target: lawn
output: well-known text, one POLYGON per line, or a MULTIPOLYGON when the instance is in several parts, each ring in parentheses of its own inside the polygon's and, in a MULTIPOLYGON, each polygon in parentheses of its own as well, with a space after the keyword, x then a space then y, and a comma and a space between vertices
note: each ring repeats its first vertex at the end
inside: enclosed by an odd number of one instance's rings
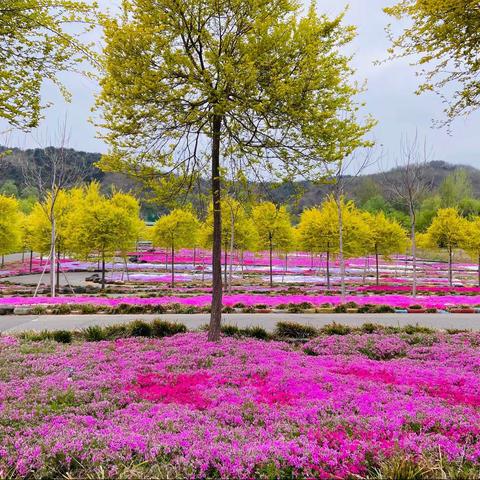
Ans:
POLYGON ((323 334, 301 344, 223 336, 220 343, 207 343, 205 333, 187 333, 161 339, 140 337, 94 342, 75 340, 72 344, 2 337, 0 345, 0 423, 1 427, 0 476, 39 478, 86 475, 124 477, 266 478, 291 477, 344 478, 348 477, 403 478, 477 478, 480 474, 480 333, 423 333, 417 329, 398 333, 366 328, 373 333, 323 334))

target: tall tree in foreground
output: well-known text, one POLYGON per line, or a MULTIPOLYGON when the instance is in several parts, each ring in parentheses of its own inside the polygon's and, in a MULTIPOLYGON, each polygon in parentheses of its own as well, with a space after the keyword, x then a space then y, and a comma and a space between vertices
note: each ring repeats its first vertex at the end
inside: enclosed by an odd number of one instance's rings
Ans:
POLYGON ((433 91, 441 92, 446 87, 453 87, 453 97, 447 101, 445 112, 450 120, 478 109, 480 102, 480 64, 479 60, 480 42, 480 10, 478 0, 400 0, 396 5, 384 9, 386 13, 398 19, 406 18, 411 21, 408 27, 397 37, 390 32, 392 43, 391 53, 393 57, 414 57, 416 64, 425 80, 419 87, 418 92, 433 91))
POLYGON ((219 340, 222 308, 221 233, 221 178, 233 163, 247 175, 274 175, 285 178, 323 178, 326 164, 346 157, 354 149, 364 144, 363 137, 373 123, 368 119, 360 125, 356 117, 358 106, 352 98, 360 91, 350 81, 352 73, 348 57, 338 51, 356 35, 353 28, 341 26, 342 16, 332 19, 317 14, 313 5, 303 17, 301 3, 291 0, 124 0, 121 16, 105 23, 104 75, 97 104, 102 113, 103 137, 112 147, 101 163, 103 170, 127 172, 145 181, 149 185, 169 184, 207 173, 211 180, 214 231, 212 257, 213 285, 209 340, 219 340))
POLYGON ((41 102, 40 93, 44 80, 53 81, 65 92, 58 79, 57 72, 79 70, 82 62, 93 57, 86 46, 80 42, 79 30, 90 29, 96 19, 94 3, 89 1, 71 0, 1 0, 0 5, 0 116, 13 126, 25 129, 36 127, 41 117, 41 111, 44 106, 41 102), (72 24, 78 24, 76 31, 72 31, 72 24))
POLYGON ((410 223, 410 232, 412 263, 412 294, 415 298, 417 291, 417 255, 416 251, 417 213, 422 201, 427 193, 430 189, 432 181, 431 177, 427 173, 427 165, 430 159, 425 142, 422 146, 418 140, 416 135, 411 142, 406 137, 401 141, 400 156, 395 161, 395 168, 384 174, 384 182, 385 188, 389 193, 393 200, 402 205, 408 212, 410 223))

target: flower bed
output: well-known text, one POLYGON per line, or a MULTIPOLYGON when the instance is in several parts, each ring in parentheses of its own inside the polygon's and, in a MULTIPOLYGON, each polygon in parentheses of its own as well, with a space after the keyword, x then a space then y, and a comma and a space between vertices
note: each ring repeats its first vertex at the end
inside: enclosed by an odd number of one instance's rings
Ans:
POLYGON ((225 338, 218 344, 206 343, 205 334, 181 334, 167 339, 133 339, 64 345, 47 342, 29 343, 6 337, 0 339, 0 420, 2 440, 0 451, 0 476, 39 478, 100 476, 194 478, 271 478, 299 476, 321 478, 367 476, 375 471, 390 479, 397 465, 417 465, 436 478, 462 473, 476 478, 480 473, 480 379, 479 334, 439 335, 350 335, 314 338, 304 348, 309 355, 284 343, 225 338))
MULTIPOLYGON (((224 305, 230 307, 241 304, 245 307, 253 307, 257 305, 265 305, 268 309, 291 304, 298 305, 307 303, 319 307, 327 304, 336 305, 352 302, 358 305, 384 305, 396 308, 407 308, 415 304, 427 309, 444 309, 457 306, 462 307, 468 307, 480 305, 480 296, 441 295, 437 296, 419 296, 414 299, 406 295, 348 295, 343 303, 341 296, 335 295, 273 295, 251 294, 235 294, 223 296, 224 305)), ((0 305, 20 306, 39 305, 75 305, 88 304, 101 305, 109 307, 115 307, 122 304, 135 305, 157 305, 178 304, 196 307, 208 307, 211 302, 211 295, 183 296, 173 295, 169 296, 146 298, 133 296, 113 297, 78 296, 48 297, 0 297, 0 305)))

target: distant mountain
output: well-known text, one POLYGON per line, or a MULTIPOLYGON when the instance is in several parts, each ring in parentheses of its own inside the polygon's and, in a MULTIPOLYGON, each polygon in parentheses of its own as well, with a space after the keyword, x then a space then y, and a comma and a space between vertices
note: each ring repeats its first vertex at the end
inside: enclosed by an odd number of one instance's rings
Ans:
MULTIPOLYGON (((285 184, 274 188, 270 185, 252 185, 253 190, 260 196, 264 196, 280 203, 289 203, 293 213, 299 213, 304 208, 321 203, 324 197, 328 194, 329 186, 325 185, 317 185, 307 182, 285 184)), ((101 154, 84 152, 71 149, 66 152, 69 160, 75 164, 81 165, 85 173, 84 179, 86 183, 94 180, 99 181, 106 192, 113 186, 124 191, 137 191, 139 186, 126 175, 121 173, 116 174, 104 173, 94 165, 101 159, 101 154)), ((26 161, 34 165, 41 165, 45 158, 45 153, 43 149, 35 149, 23 150, 15 148, 10 150, 8 154, 0 157, 0 187, 4 182, 9 180, 14 182, 20 191, 26 186, 21 166, 26 161)), ((377 195, 385 195, 384 176, 381 172, 359 176, 348 180, 346 195, 360 204, 364 203, 370 198, 377 195)), ((461 169, 467 172, 471 181, 474 197, 480 198, 480 170, 471 166, 450 164, 442 161, 433 161, 428 164, 428 175, 432 180, 432 193, 439 187, 447 176, 456 170, 461 169)), ((148 216, 155 216, 164 209, 144 205, 144 211, 148 211, 148 216)), ((201 186, 202 193, 208 193, 208 182, 204 181, 201 186)), ((0 152, 5 152, 5 148, 0 147, 0 152)), ((391 170, 390 175, 395 175, 395 170, 391 170)), ((196 201, 192 195, 192 201, 196 201)))

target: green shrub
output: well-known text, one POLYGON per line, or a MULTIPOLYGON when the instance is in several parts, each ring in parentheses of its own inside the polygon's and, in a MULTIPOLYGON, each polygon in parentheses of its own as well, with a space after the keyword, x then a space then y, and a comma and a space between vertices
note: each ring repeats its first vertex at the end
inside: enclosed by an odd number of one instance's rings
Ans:
POLYGON ((240 329, 235 325, 230 325, 226 324, 228 325, 222 325, 221 327, 221 333, 227 336, 239 336, 240 334, 240 329))
POLYGON ((43 306, 38 305, 32 308, 32 314, 37 315, 42 315, 46 313, 46 308, 43 306))
POLYGON ((59 343, 63 343, 68 344, 72 342, 72 334, 70 331, 64 330, 57 330, 52 332, 52 339, 59 343))
POLYGON ((406 326, 402 329, 404 333, 411 335, 419 333, 425 334, 429 334, 434 333, 434 330, 427 327, 421 326, 418 324, 414 324, 416 325, 408 325, 406 326))
POLYGON ((288 309, 288 304, 282 303, 283 304, 278 304, 275 308, 279 310, 284 310, 288 309))
POLYGON ((361 328, 362 332, 371 334, 372 333, 378 332, 383 330, 385 328, 381 325, 370 323, 366 323, 361 326, 361 328))
POLYGON ((123 324, 112 324, 114 325, 109 325, 104 328, 105 335, 106 339, 113 340, 120 338, 124 338, 124 337, 128 336, 129 330, 127 325, 123 324))
POLYGON ((289 303, 288 306, 287 311, 290 313, 302 313, 303 311, 303 310, 299 304, 289 303))
POLYGON ((153 304, 149 306, 149 309, 151 313, 160 314, 164 314, 166 310, 164 305, 158 304, 153 304))
POLYGON ((435 308, 428 308, 424 311, 427 313, 437 313, 437 309, 435 308))
POLYGON ((424 308, 420 305, 416 304, 409 306, 409 309, 414 310, 420 310, 424 308))
POLYGON ((392 307, 388 305, 379 305, 375 307, 374 312, 375 313, 395 313, 395 309, 392 307))
POLYGON ((255 309, 254 308, 250 306, 251 307, 246 307, 242 309, 242 313, 254 313, 255 311, 255 309))
POLYGON ((337 313, 347 313, 347 306, 344 304, 339 304, 334 307, 334 312, 337 313))
POLYGON ((151 337, 153 332, 152 325, 148 323, 141 320, 136 320, 128 325, 128 330, 130 335, 134 337, 151 337))
POLYGON ((223 306, 222 313, 226 313, 226 314, 234 312, 236 310, 233 307, 229 306, 225 306, 224 308, 223 306))
POLYGON ((240 335, 248 337, 256 338, 262 340, 267 340, 269 337, 269 335, 265 329, 259 326, 251 326, 253 327, 248 327, 244 329, 240 330, 240 335))
POLYGON ((101 341, 106 339, 106 331, 101 327, 97 325, 93 325, 86 328, 82 331, 82 334, 86 341, 93 342, 101 341))
POLYGON ((281 338, 309 338, 317 336, 318 334, 317 330, 314 327, 293 322, 278 322, 275 331, 275 335, 281 338))
POLYGON ((98 312, 99 308, 98 306, 91 304, 80 304, 78 307, 81 313, 84 314, 93 314, 97 312, 98 312))
POLYGON ((57 315, 70 314, 72 310, 72 306, 67 304, 61 304, 54 306, 51 311, 53 313, 51 314, 57 315))
POLYGON ((40 342, 46 340, 51 340, 52 338, 52 332, 45 330, 39 332, 33 331, 28 331, 22 332, 19 337, 28 341, 36 342, 40 342))
POLYGON ((265 304, 258 304, 254 305, 254 308, 258 310, 264 310, 268 308, 269 307, 265 304))
POLYGON ((357 308, 358 308, 358 304, 356 302, 350 301, 346 303, 345 306, 350 309, 357 308))
POLYGON ((164 321, 165 320, 154 320, 151 325, 152 331, 152 336, 160 338, 167 336, 171 336, 180 333, 184 333, 188 330, 185 325, 180 323, 164 321))
POLYGON ((321 333, 327 335, 346 335, 351 333, 352 332, 352 328, 346 325, 341 324, 334 322, 333 323, 323 326, 320 330, 321 333))
POLYGON ((246 307, 247 306, 243 303, 239 302, 233 305, 233 307, 237 309, 242 309, 246 307))
POLYGON ((301 309, 306 310, 313 309, 314 307, 314 305, 310 302, 306 302, 306 301, 298 304, 298 305, 301 309))

